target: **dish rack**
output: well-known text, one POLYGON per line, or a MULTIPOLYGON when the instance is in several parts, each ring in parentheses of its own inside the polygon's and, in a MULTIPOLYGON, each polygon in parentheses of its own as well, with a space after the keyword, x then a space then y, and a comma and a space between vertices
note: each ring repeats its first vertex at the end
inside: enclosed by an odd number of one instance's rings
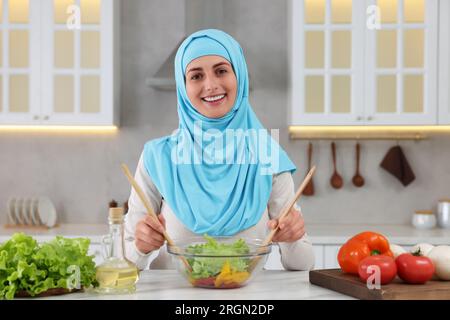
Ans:
POLYGON ((8 200, 7 207, 7 223, 4 228, 43 229, 48 229, 57 226, 57 213, 54 205, 48 197, 13 197, 8 200))

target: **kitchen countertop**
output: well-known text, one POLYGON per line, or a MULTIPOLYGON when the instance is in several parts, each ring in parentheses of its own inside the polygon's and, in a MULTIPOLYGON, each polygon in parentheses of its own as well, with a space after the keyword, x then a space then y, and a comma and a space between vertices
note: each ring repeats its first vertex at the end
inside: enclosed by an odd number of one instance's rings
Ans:
MULTIPOLYGON (((419 230, 407 225, 352 225, 344 224, 340 225, 332 224, 310 224, 306 223, 306 230, 313 244, 320 245, 338 245, 346 242, 352 236, 362 231, 369 230, 381 233, 387 236, 390 242, 401 245, 412 245, 422 242, 428 242, 434 244, 450 244, 450 229, 446 229, 436 228, 428 230, 419 230)), ((53 239, 56 235, 60 235, 68 237, 89 237, 93 243, 100 243, 102 236, 108 233, 108 225, 104 224, 62 224, 54 228, 45 229, 4 228, 6 226, 0 226, 0 242, 6 241, 13 233, 21 231, 33 236, 38 236, 40 241, 47 241, 53 239)))
POLYGON ((345 300, 354 298, 309 283, 309 273, 306 271, 284 271, 264 270, 255 277, 248 285, 238 289, 217 290, 211 289, 197 288, 193 287, 174 270, 147 270, 140 273, 140 278, 136 286, 137 290, 134 294, 120 295, 105 295, 90 291, 50 297, 38 298, 39 299, 60 299, 69 300, 90 299, 88 300, 97 299, 104 300, 109 299, 126 300, 300 300, 304 299, 325 300, 345 300))
POLYGON ((53 239, 57 234, 66 237, 89 237, 93 243, 101 243, 101 238, 109 232, 109 227, 105 224, 61 224, 52 228, 38 227, 5 227, 5 225, 0 226, 0 242, 5 241, 11 237, 11 235, 17 232, 23 232, 34 237, 39 237, 39 241, 48 241, 53 239))

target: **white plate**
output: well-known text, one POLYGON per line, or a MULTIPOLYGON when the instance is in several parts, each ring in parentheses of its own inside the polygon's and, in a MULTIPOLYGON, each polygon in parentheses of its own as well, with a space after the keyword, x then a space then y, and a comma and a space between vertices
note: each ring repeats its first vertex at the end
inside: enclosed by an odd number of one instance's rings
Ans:
POLYGON ((30 209, 31 213, 31 217, 34 225, 40 225, 42 224, 39 217, 38 212, 38 198, 32 198, 31 201, 31 205, 30 209))
POLYGON ((12 224, 17 224, 17 222, 15 216, 15 208, 16 198, 10 198, 8 201, 8 214, 9 222, 12 224))
POLYGON ((40 197, 38 201, 38 214, 42 223, 48 227, 50 228, 54 226, 55 226, 57 217, 56 209, 50 199, 46 197, 40 197))
POLYGON ((22 216, 23 199, 22 198, 18 198, 16 201, 15 208, 15 215, 16 221, 17 223, 22 225, 26 223, 25 222, 22 216))
POLYGON ((31 216, 31 212, 30 208, 31 204, 31 199, 29 198, 25 198, 23 204, 22 215, 27 225, 32 225, 34 224, 31 216))

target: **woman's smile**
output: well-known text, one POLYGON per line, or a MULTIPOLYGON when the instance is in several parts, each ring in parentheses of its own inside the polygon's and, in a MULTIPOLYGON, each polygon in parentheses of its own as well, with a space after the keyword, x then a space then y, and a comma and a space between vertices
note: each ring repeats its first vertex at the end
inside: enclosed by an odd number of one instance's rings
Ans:
POLYGON ((215 95, 202 98, 202 99, 207 106, 215 107, 221 105, 225 100, 227 95, 225 94, 218 94, 220 95, 215 95))

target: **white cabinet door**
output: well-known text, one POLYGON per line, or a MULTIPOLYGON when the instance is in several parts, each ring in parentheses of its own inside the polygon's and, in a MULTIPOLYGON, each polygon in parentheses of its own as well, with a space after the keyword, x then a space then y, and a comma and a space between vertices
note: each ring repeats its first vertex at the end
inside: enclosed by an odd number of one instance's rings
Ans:
POLYGON ((362 124, 364 114, 362 93, 364 62, 364 1, 343 1, 339 2, 327 0, 294 0, 290 2, 291 34, 289 35, 291 47, 290 56, 290 77, 291 81, 290 94, 290 125, 353 125, 362 124))
POLYGON ((322 245, 313 245, 313 247, 315 259, 314 269, 324 269, 324 246, 322 245))
POLYGON ((84 125, 111 125, 115 123, 114 114, 117 103, 113 94, 119 89, 115 85, 117 70, 115 75, 116 44, 117 38, 114 27, 120 22, 117 21, 118 1, 114 0, 81 0, 78 5, 70 6, 71 1, 63 0, 41 0, 43 9, 42 29, 43 33, 42 45, 43 69, 42 78, 44 90, 43 101, 43 113, 47 124, 84 125))
POLYGON ((95 255, 94 260, 97 266, 102 263, 104 259, 103 256, 102 251, 102 247, 100 243, 91 243, 89 248, 88 253, 90 255, 95 255))
POLYGON ((364 104, 367 109, 365 113, 365 122, 369 125, 437 125, 437 72, 438 0, 416 1, 387 1, 367 0, 367 7, 378 5, 380 16, 379 28, 366 28, 365 94, 366 98, 364 104))
POLYGON ((439 75, 438 79, 439 85, 439 125, 450 125, 450 24, 449 20, 450 16, 450 1, 444 1, 439 2, 439 29, 442 30, 439 34, 439 75))
POLYGON ((0 22, 0 40, 1 44, 0 61, 0 124, 7 125, 117 125, 119 116, 119 76, 120 70, 119 59, 120 5, 119 0, 2 0, 1 4, 3 13, 0 22))
POLYGON ((1 10, 0 27, 0 124, 8 124, 12 125, 21 124, 35 124, 39 123, 40 107, 40 60, 34 58, 40 56, 40 8, 39 1, 19 0, 4 0, 0 2, 1 10))
MULTIPOLYGON (((264 268, 268 270, 285 270, 281 262, 281 257, 280 253, 279 248, 277 245, 273 245, 272 250, 272 251, 269 255, 265 265, 264 268)), ((315 259, 314 269, 323 269, 324 267, 324 246, 322 245, 313 245, 313 248, 315 259)))
POLYGON ((284 270, 284 268, 281 262, 281 258, 279 246, 275 244, 272 246, 272 250, 268 257, 264 267, 267 270, 284 270))
POLYGON ((324 267, 325 269, 336 268, 340 268, 337 257, 338 255, 339 250, 342 245, 325 245, 324 250, 324 267))

